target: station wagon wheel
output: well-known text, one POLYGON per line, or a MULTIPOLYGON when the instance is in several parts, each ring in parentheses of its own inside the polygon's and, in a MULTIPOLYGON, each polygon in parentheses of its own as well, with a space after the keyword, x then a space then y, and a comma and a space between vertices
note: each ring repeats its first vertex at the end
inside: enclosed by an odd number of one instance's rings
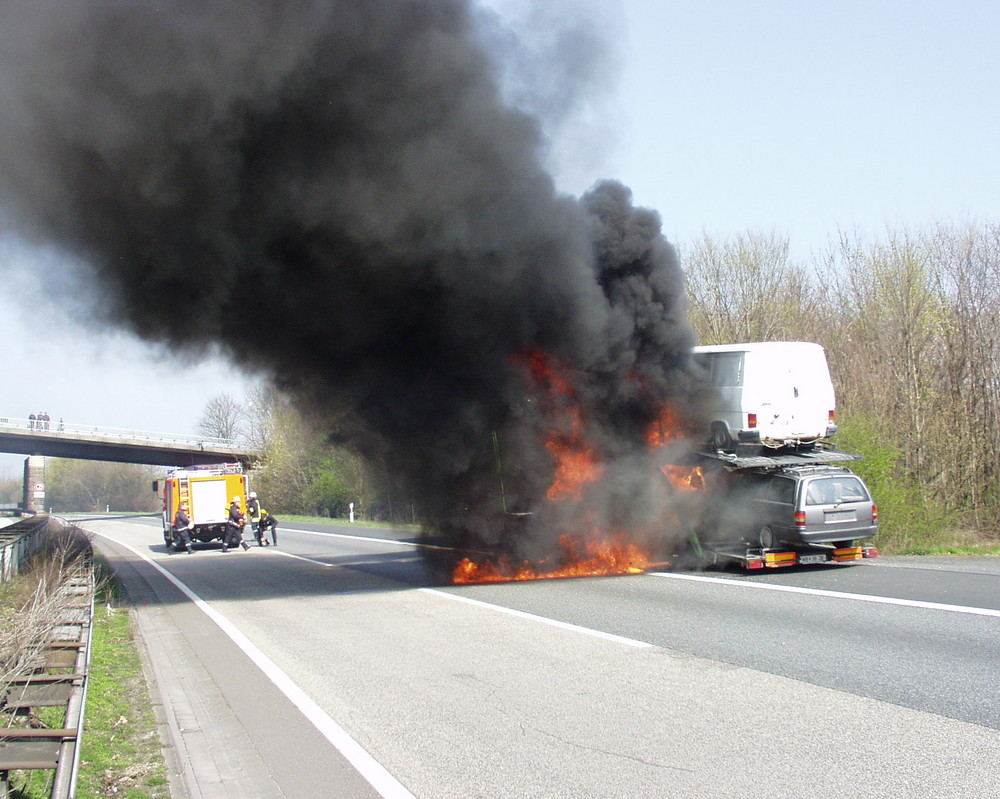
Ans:
POLYGON ((758 533, 758 542, 761 548, 766 549, 774 548, 779 544, 778 540, 770 526, 763 526, 758 533))

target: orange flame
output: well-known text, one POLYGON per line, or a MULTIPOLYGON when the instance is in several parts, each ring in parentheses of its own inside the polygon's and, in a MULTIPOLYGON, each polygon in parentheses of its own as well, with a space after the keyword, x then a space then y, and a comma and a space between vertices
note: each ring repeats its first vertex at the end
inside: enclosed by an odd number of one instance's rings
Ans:
POLYGON ((529 371, 537 387, 544 389, 550 397, 556 397, 565 404, 561 409, 565 417, 562 429, 552 432, 544 444, 554 458, 554 478, 547 492, 547 498, 551 500, 580 499, 585 486, 599 480, 603 471, 594 450, 583 441, 583 414, 575 400, 573 386, 552 359, 537 351, 530 351, 525 354, 529 371))
MULTIPOLYGON (((537 392, 553 401, 546 409, 555 417, 554 430, 548 435, 545 445, 554 458, 554 476, 546 494, 549 501, 580 501, 586 487, 600 479, 604 471, 597 451, 585 441, 583 414, 567 372, 552 359, 538 351, 527 351, 518 358, 525 367, 537 392)), ((468 558, 461 560, 453 570, 452 579, 455 584, 488 583, 605 575, 638 574, 650 567, 650 555, 621 533, 608 536, 596 531, 590 535, 563 535, 559 541, 563 552, 557 557, 534 563, 526 561, 518 563, 505 559, 476 562, 468 558)), ((647 430, 646 441, 651 448, 659 448, 682 438, 681 427, 671 409, 666 408, 647 430)), ((695 490, 705 487, 701 469, 665 466, 663 472, 675 487, 684 490, 695 490)))
POLYGON ((697 491, 705 488, 704 473, 702 467, 686 467, 670 465, 664 465, 660 467, 670 484, 677 489, 687 491, 697 491))
POLYGON ((549 500, 580 499, 585 486, 599 479, 603 471, 597 462, 596 454, 580 440, 579 432, 575 430, 568 436, 555 434, 549 437, 544 446, 555 456, 555 473, 553 481, 546 493, 549 500))
POLYGON ((583 540, 566 534, 560 538, 560 544, 565 551, 562 565, 545 568, 545 561, 534 565, 526 561, 519 564, 513 564, 502 559, 498 562, 488 561, 478 564, 465 557, 455 568, 452 578, 455 584, 486 583, 643 573, 649 565, 649 556, 622 535, 614 535, 610 541, 583 540))
POLYGON ((683 436, 679 433, 680 426, 672 409, 668 407, 664 407, 659 416, 655 419, 646 432, 646 440, 648 445, 653 448, 660 448, 673 441, 681 440, 683 436))

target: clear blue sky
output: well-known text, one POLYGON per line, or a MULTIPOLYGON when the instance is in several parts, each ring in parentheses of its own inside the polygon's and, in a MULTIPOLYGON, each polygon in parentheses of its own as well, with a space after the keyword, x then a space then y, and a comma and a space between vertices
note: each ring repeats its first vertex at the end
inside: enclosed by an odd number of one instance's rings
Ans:
POLYGON ((984 0, 958 0, 948 3, 923 0, 844 0, 834 3, 805 0, 711 1, 623 0, 630 19, 618 96, 627 130, 612 160, 617 176, 634 189, 636 201, 660 210, 668 238, 682 242, 706 232, 721 237, 746 229, 777 230, 803 258, 845 229, 880 235, 887 226, 917 229, 935 220, 998 220, 1000 213, 1000 99, 998 95, 1000 4, 984 0))
MULTIPOLYGON (((617 4, 583 0, 555 2, 558 15, 602 15, 601 26, 613 40, 611 69, 583 114, 558 128, 553 146, 555 174, 561 189, 577 194, 602 177, 616 177, 633 189, 636 203, 660 210, 667 236, 683 247, 703 233, 721 238, 748 230, 775 231, 789 238, 795 256, 807 258, 844 230, 879 236, 888 227, 918 230, 936 221, 1000 220, 1000 47, 1000 4, 985 0, 837 2, 620 0, 617 4)), ((118 334, 99 335, 72 322, 30 332, 19 310, 28 292, 0 264, 5 290, 0 295, 0 336, 6 365, 0 415, 19 416, 42 409, 77 423, 192 433, 206 401, 224 390, 240 396, 250 384, 227 367, 212 361, 181 375, 157 353, 118 334)), ((21 457, 0 456, 0 469, 20 470, 21 457)), ((0 245, 0 258, 32 258, 31 254, 12 254, 0 245)), ((500 9, 518 0, 492 0, 500 9)))

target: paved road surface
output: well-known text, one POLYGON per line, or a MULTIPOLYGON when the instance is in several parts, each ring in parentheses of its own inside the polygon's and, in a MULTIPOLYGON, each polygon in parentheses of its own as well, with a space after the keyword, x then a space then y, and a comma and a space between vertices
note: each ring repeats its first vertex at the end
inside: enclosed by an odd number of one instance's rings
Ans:
POLYGON ((155 520, 86 521, 85 525, 127 581, 154 673, 175 757, 177 796, 341 797, 412 796, 428 799, 483 797, 995 797, 1000 776, 1000 560, 882 560, 851 566, 749 576, 725 573, 662 575, 463 587, 437 586, 413 548, 391 531, 289 525, 280 530, 280 548, 223 553, 215 549, 168 556, 155 520))

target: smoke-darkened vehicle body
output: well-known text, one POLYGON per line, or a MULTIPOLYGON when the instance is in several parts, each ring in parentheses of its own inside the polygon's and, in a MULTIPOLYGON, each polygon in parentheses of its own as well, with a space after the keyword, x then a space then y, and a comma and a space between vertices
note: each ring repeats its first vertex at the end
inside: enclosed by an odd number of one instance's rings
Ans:
POLYGON ((761 477, 751 495, 750 508, 753 519, 752 534, 762 546, 781 544, 830 544, 847 547, 852 541, 872 539, 877 531, 877 508, 863 480, 843 466, 803 466, 786 468, 761 477))
POLYGON ((699 454, 703 486, 695 514, 690 515, 689 545, 677 549, 678 562, 704 566, 736 564, 748 570, 825 563, 849 563, 879 556, 873 541, 878 529, 878 509, 864 480, 842 464, 861 459, 859 455, 828 449, 807 450, 740 457, 721 452, 699 454))
POLYGON ((751 470, 732 474, 732 501, 740 505, 742 522, 714 531, 713 539, 735 538, 748 545, 768 549, 785 545, 795 546, 829 544, 839 547, 849 546, 854 541, 871 539, 876 535, 878 518, 876 506, 867 487, 861 478, 845 467, 832 465, 788 466, 771 470, 751 470))

